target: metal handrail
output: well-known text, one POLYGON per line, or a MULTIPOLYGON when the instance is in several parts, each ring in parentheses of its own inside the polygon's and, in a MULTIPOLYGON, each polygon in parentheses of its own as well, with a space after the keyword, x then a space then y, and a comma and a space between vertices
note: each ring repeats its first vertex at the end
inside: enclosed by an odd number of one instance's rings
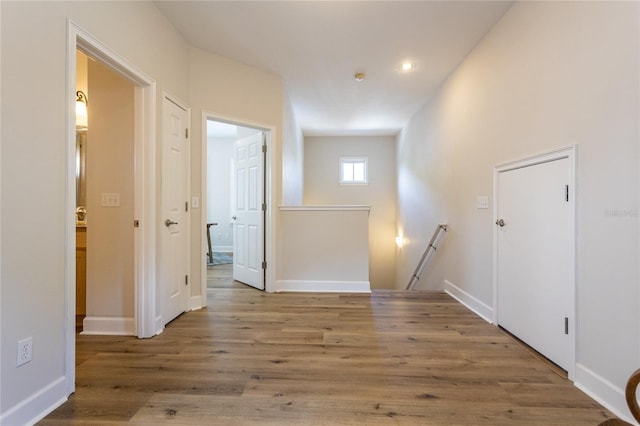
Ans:
POLYGON ((435 252, 437 248, 435 244, 439 236, 441 231, 447 232, 447 224, 439 224, 433 234, 412 276, 407 285, 406 290, 412 290, 416 282, 419 281, 419 277, 425 265, 427 259, 432 250, 435 252))

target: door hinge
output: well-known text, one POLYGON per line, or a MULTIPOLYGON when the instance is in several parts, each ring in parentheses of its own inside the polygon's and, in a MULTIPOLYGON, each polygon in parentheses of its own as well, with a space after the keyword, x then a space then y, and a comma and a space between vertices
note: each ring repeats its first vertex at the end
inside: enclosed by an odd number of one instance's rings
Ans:
POLYGON ((185 285, 188 285, 188 275, 185 275, 185 285))
POLYGON ((569 185, 565 185, 565 201, 568 202, 569 200, 569 185))
POLYGON ((262 211, 266 211, 266 203, 262 203, 262 207, 261 205, 262 211))
POLYGON ((139 224, 139 220, 134 220, 133 224, 135 228, 138 228, 140 223, 139 224))
POLYGON ((267 267, 267 262, 265 261, 263 261, 261 265, 262 269, 265 269, 266 271, 267 267))
POLYGON ((188 139, 189 137, 189 129, 187 128, 185 128, 185 139, 188 139))
POLYGON ((262 147, 262 152, 265 153, 267 152, 267 148, 266 144, 263 144, 262 147))
POLYGON ((185 212, 188 212, 188 201, 185 201, 185 212))
POLYGON ((565 317, 564 320, 565 335, 568 335, 569 333, 569 322, 568 317, 565 317))

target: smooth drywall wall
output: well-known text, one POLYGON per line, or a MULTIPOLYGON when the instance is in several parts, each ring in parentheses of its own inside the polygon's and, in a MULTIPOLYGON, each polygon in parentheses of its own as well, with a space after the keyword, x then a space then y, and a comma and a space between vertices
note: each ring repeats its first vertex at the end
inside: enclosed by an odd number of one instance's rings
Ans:
POLYGON ((90 60, 88 66, 88 94, 91 98, 89 125, 87 133, 87 280, 87 317, 134 318, 133 226, 134 212, 134 85, 102 63, 90 60), (118 194, 119 206, 103 206, 101 194, 118 194))
POLYGON ((438 221, 447 220, 449 227, 442 252, 437 252, 436 267, 428 276, 431 288, 441 288, 445 279, 493 310, 493 210, 476 210, 476 196, 493 194, 492 170, 498 164, 577 144, 577 350, 576 383, 619 412, 626 413, 622 390, 629 375, 640 363, 638 245, 639 69, 639 2, 518 2, 463 62, 428 105, 418 111, 400 135, 398 145, 398 190, 399 226, 409 243, 399 253, 398 280, 406 281, 430 231, 438 221))
MULTIPOLYGON (((17 2, 3 1, 1 19, 2 150, 1 167, 2 240, 0 313, 2 325, 0 380, 1 393, 0 408, 2 424, 23 424, 43 414, 67 395, 64 342, 65 316, 65 261, 66 245, 65 217, 67 150, 66 129, 67 116, 66 99, 75 88, 66 88, 67 19, 71 19, 139 69, 155 79, 159 93, 165 89, 183 98, 188 98, 188 52, 186 43, 151 2, 17 2), (15 367, 17 340, 33 336, 33 361, 20 367, 15 367)), ((157 115, 158 135, 162 116, 157 115)), ((162 96, 157 96, 159 114, 162 96)))
POLYGON ((371 205, 369 238, 370 280, 372 288, 395 288, 395 240, 396 192, 395 137, 381 136, 342 136, 338 137, 306 137, 304 141, 304 205, 371 205), (368 181, 367 185, 340 185, 339 180, 339 157, 368 157, 368 181))
POLYGON ((370 292, 369 267, 369 206, 292 206, 281 208, 282 238, 280 242, 286 261, 279 271, 279 279, 276 284, 276 291, 346 292, 370 292))
POLYGON ((287 94, 284 92, 283 131, 282 179, 283 183, 282 204, 290 206, 299 205, 303 204, 304 178, 304 137, 302 131, 299 127, 293 107, 287 94))
MULTIPOLYGON (((206 136, 202 136, 202 112, 210 113, 213 117, 234 121, 238 124, 247 124, 252 127, 264 126, 272 128, 269 157, 274 159, 272 169, 273 177, 269 179, 274 192, 276 203, 280 203, 282 192, 282 134, 283 112, 283 84, 281 78, 273 74, 267 73, 231 60, 191 46, 190 51, 190 92, 189 101, 192 108, 191 123, 191 186, 192 196, 202 197, 202 159, 206 136)), ((201 226, 201 209, 191 209, 191 253, 200 253, 205 244, 206 231, 201 226)), ((201 295, 201 269, 203 260, 199 256, 191 255, 191 296, 195 299, 207 295, 201 295)), ((275 213, 276 206, 269 205, 266 207, 275 213)))
POLYGON ((233 169, 235 138, 221 138, 209 137, 207 143, 207 206, 207 223, 217 223, 209 229, 213 251, 233 251, 233 235, 231 186, 233 169))

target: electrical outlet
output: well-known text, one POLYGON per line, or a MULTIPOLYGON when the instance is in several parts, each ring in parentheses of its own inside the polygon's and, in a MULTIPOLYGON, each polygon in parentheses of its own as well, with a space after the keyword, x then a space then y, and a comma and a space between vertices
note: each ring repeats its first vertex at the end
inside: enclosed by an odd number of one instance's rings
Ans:
POLYGON ((31 337, 18 341, 17 360, 17 367, 31 361, 32 359, 32 337, 31 337))

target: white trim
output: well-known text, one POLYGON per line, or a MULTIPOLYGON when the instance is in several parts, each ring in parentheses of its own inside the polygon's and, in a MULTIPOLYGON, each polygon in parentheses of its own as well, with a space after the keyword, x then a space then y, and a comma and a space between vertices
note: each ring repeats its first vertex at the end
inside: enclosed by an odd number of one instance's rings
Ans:
MULTIPOLYGON (((134 229, 134 238, 135 334, 139 337, 151 337, 156 333, 155 326, 156 284, 155 280, 156 248, 156 145, 156 84, 154 80, 71 20, 68 20, 67 67, 67 215, 67 310, 68 332, 75 332, 75 224, 73 219, 75 208, 75 176, 73 162, 75 155, 75 82, 76 48, 108 66, 134 84, 134 107, 135 111, 134 142, 135 173, 134 180, 134 218, 139 220, 140 226, 134 229)), ((67 364, 71 370, 75 371, 75 334, 68 342, 67 350, 72 355, 67 357, 67 364)))
POLYGON ((213 245, 212 247, 212 251, 215 253, 233 253, 233 246, 217 246, 213 245))
POLYGON ((328 293, 371 293, 370 282, 368 281, 328 281, 306 280, 277 280, 274 292, 305 292, 328 293))
POLYGON ((188 310, 191 311, 200 309, 207 306, 206 305, 202 305, 202 299, 200 295, 196 295, 198 296, 190 296, 189 301, 189 305, 188 310))
POLYGON ((351 185, 368 185, 368 157, 364 156, 365 157, 339 157, 339 184, 348 186, 351 185), (355 180, 355 176, 353 180, 346 180, 344 174, 344 164, 350 164, 354 167, 356 163, 364 164, 364 180, 355 180))
MULTIPOLYGON (((276 167, 277 169, 275 150, 276 145, 275 138, 277 127, 268 124, 249 121, 241 118, 222 115, 214 112, 203 110, 201 118, 201 216, 200 229, 206 230, 207 184, 206 180, 207 162, 207 120, 217 121, 262 130, 266 135, 267 152, 265 154, 265 202, 267 206, 265 218, 265 260, 268 264, 265 274, 264 286, 266 292, 273 292, 275 287, 276 269, 276 247, 275 243, 276 227, 276 167)), ((206 276, 207 266, 206 257, 207 249, 204 244, 200 244, 201 250, 200 258, 201 270, 201 290, 202 306, 207 306, 207 289, 206 276)), ((201 231, 198 235, 205 235, 201 231)))
POLYGON ((154 323, 154 329, 159 331, 155 334, 157 335, 162 333, 165 325, 163 321, 163 316, 159 313, 157 311, 156 315, 157 313, 154 323))
MULTIPOLYGON (((577 328, 577 310, 576 305, 577 293, 576 224, 577 200, 577 145, 571 146, 501 164, 494 167, 493 176, 493 202, 494 222, 498 220, 498 181, 499 173, 566 158, 569 162, 569 204, 570 216, 569 231, 570 249, 569 258, 573 265, 570 269, 573 298, 570 302, 569 310, 570 314, 569 332, 573 337, 569 358, 568 372, 568 379, 574 380, 576 369, 577 328)), ((493 233, 493 314, 492 318, 495 325, 499 324, 498 311, 498 279, 497 275, 498 267, 498 238, 497 227, 494 226, 493 233)))
POLYGON ((279 209, 281 211, 370 211, 372 206, 364 205, 301 205, 299 206, 280 206, 279 209))
POLYGON ((491 307, 445 279, 444 281, 444 291, 463 305, 486 321, 493 324, 494 311, 491 307))
POLYGON ((82 335, 114 335, 135 336, 135 322, 133 317, 92 317, 86 316, 83 321, 83 328, 82 335))
POLYGON ((65 394, 66 384, 66 376, 62 376, 47 385, 2 414, 0 418, 0 424, 5 425, 33 425, 42 419, 66 401, 68 397, 59 397, 65 394))
POLYGON ((635 424, 629 412, 626 402, 624 390, 616 386, 606 379, 592 371, 582 364, 577 363, 574 384, 575 386, 621 419, 631 424, 635 424))

